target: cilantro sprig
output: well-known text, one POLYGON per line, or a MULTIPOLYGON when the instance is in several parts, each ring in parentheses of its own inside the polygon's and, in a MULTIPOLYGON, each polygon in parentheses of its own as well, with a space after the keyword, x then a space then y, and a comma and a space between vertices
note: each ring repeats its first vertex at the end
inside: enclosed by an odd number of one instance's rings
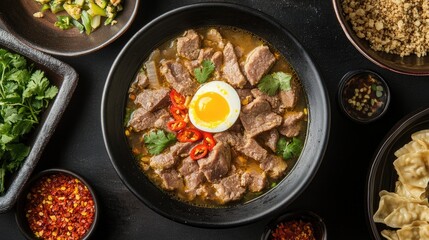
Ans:
POLYGON ((196 79, 199 83, 203 83, 207 81, 210 76, 213 72, 215 68, 215 66, 213 62, 209 60, 204 60, 201 65, 201 67, 197 68, 194 69, 194 74, 196 78, 196 79))
POLYGON ((0 49, 0 195, 5 191, 4 183, 7 171, 11 173, 19 169, 23 161, 30 151, 30 147, 25 144, 25 137, 39 122, 39 116, 43 110, 47 107, 51 99, 55 97, 58 92, 57 87, 53 86, 45 76, 43 71, 34 69, 34 65, 29 65, 24 57, 18 54, 12 53, 5 49, 0 49))
POLYGON ((163 130, 153 130, 144 135, 144 142, 146 145, 150 154, 155 155, 159 154, 167 147, 172 144, 176 142, 176 138, 174 134, 172 133, 167 132, 167 133, 163 130))
POLYGON ((267 75, 262 78, 258 84, 258 89, 263 92, 271 96, 273 96, 277 93, 279 89, 285 91, 289 91, 291 88, 291 83, 292 75, 288 73, 280 72, 274 72, 274 73, 267 75))
POLYGON ((285 160, 289 159, 293 157, 297 157, 299 156, 301 152, 303 147, 303 143, 301 139, 295 137, 288 141, 283 137, 282 137, 278 140, 277 145, 277 154, 281 155, 285 160))

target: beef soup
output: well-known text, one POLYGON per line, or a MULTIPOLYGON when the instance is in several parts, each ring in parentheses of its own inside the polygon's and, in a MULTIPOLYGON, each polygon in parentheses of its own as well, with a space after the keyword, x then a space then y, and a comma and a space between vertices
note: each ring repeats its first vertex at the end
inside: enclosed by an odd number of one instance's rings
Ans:
POLYGON ((226 27, 209 27, 198 29, 189 29, 179 36, 159 46, 145 61, 130 88, 126 108, 125 131, 131 150, 142 170, 153 183, 180 200, 206 207, 220 206, 246 202, 262 194, 277 185, 293 167, 300 154, 306 137, 308 113, 306 98, 297 75, 285 59, 268 43, 253 34, 239 29, 226 27), (220 87, 209 88, 201 94, 197 93, 204 87, 218 82, 232 87, 227 91, 220 87), (237 120, 227 122, 227 114, 234 115, 235 111, 237 120), (217 125, 227 124, 227 130, 218 130, 217 125))

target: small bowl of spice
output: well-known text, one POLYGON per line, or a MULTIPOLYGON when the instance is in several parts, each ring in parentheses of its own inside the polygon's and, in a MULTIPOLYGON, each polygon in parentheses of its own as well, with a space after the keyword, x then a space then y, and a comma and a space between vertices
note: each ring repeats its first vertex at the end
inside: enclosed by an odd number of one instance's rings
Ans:
POLYGON ((355 121, 361 123, 367 123, 375 121, 384 115, 388 108, 390 101, 390 90, 385 80, 378 74, 369 70, 356 70, 348 72, 344 75, 340 82, 338 92, 338 102, 341 109, 347 117, 355 121))
POLYGON ((50 169, 41 172, 34 177, 26 186, 17 202, 16 211, 16 220, 21 231, 27 239, 88 239, 95 228, 98 217, 98 212, 97 201, 94 192, 85 180, 75 173, 61 169, 50 169))
POLYGON ((296 212, 290 212, 279 216, 269 223, 265 229, 261 237, 261 240, 286 240, 290 239, 297 240, 327 240, 327 232, 326 227, 323 221, 316 213, 309 211, 298 211, 296 212))

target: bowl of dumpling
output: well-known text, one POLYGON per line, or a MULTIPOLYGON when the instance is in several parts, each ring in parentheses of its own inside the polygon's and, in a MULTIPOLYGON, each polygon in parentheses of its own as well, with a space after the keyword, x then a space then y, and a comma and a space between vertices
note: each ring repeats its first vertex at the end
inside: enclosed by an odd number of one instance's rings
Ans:
POLYGON ((376 153, 368 176, 367 187, 367 206, 368 222, 372 232, 374 239, 428 239, 429 222, 429 206, 427 196, 427 187, 429 180, 429 173, 428 169, 429 161, 429 107, 407 115, 395 125, 385 138, 376 153))

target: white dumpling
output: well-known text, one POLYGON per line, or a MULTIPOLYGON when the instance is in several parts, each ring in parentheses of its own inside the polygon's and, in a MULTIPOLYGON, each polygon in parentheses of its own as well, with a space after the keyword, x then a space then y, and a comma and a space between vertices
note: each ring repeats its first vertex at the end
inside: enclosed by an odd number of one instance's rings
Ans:
POLYGON ((428 222, 424 221, 416 221, 411 224, 404 227, 396 231, 397 237, 398 235, 398 240, 425 240, 429 239, 429 226, 428 222))
POLYGON ((427 143, 429 143, 429 129, 425 129, 423 130, 422 130, 415 132, 411 135, 412 140, 421 140, 427 143))
POLYGON ((427 199, 427 196, 426 189, 412 186, 409 186, 405 187, 404 184, 403 185, 401 181, 396 181, 395 186, 395 192, 399 195, 403 197, 416 199, 423 200, 427 199))
POLYGON ((401 228, 415 221, 429 221, 429 207, 424 205, 419 204, 414 202, 409 202, 402 205, 397 208, 384 219, 384 222, 387 226, 395 228, 401 228))
POLYGON ((399 179, 406 188, 408 185, 425 189, 427 187, 429 180, 429 173, 428 169, 429 165, 429 151, 425 150, 427 151, 422 151, 414 153, 410 153, 402 155, 393 162, 395 169, 399 175, 399 179))
POLYGON ((405 204, 410 201, 406 198, 398 195, 398 194, 382 190, 379 194, 380 198, 378 210, 376 212, 373 216, 374 223, 375 222, 384 223, 384 219, 393 212, 393 211, 401 206, 405 205, 405 204))
POLYGON ((425 142, 419 139, 418 139, 411 141, 393 153, 397 157, 399 157, 406 154, 411 153, 427 150, 429 150, 428 144, 425 142))
POLYGON ((396 232, 397 231, 391 230, 382 230, 381 233, 382 236, 384 237, 388 240, 399 240, 398 236, 396 232))

